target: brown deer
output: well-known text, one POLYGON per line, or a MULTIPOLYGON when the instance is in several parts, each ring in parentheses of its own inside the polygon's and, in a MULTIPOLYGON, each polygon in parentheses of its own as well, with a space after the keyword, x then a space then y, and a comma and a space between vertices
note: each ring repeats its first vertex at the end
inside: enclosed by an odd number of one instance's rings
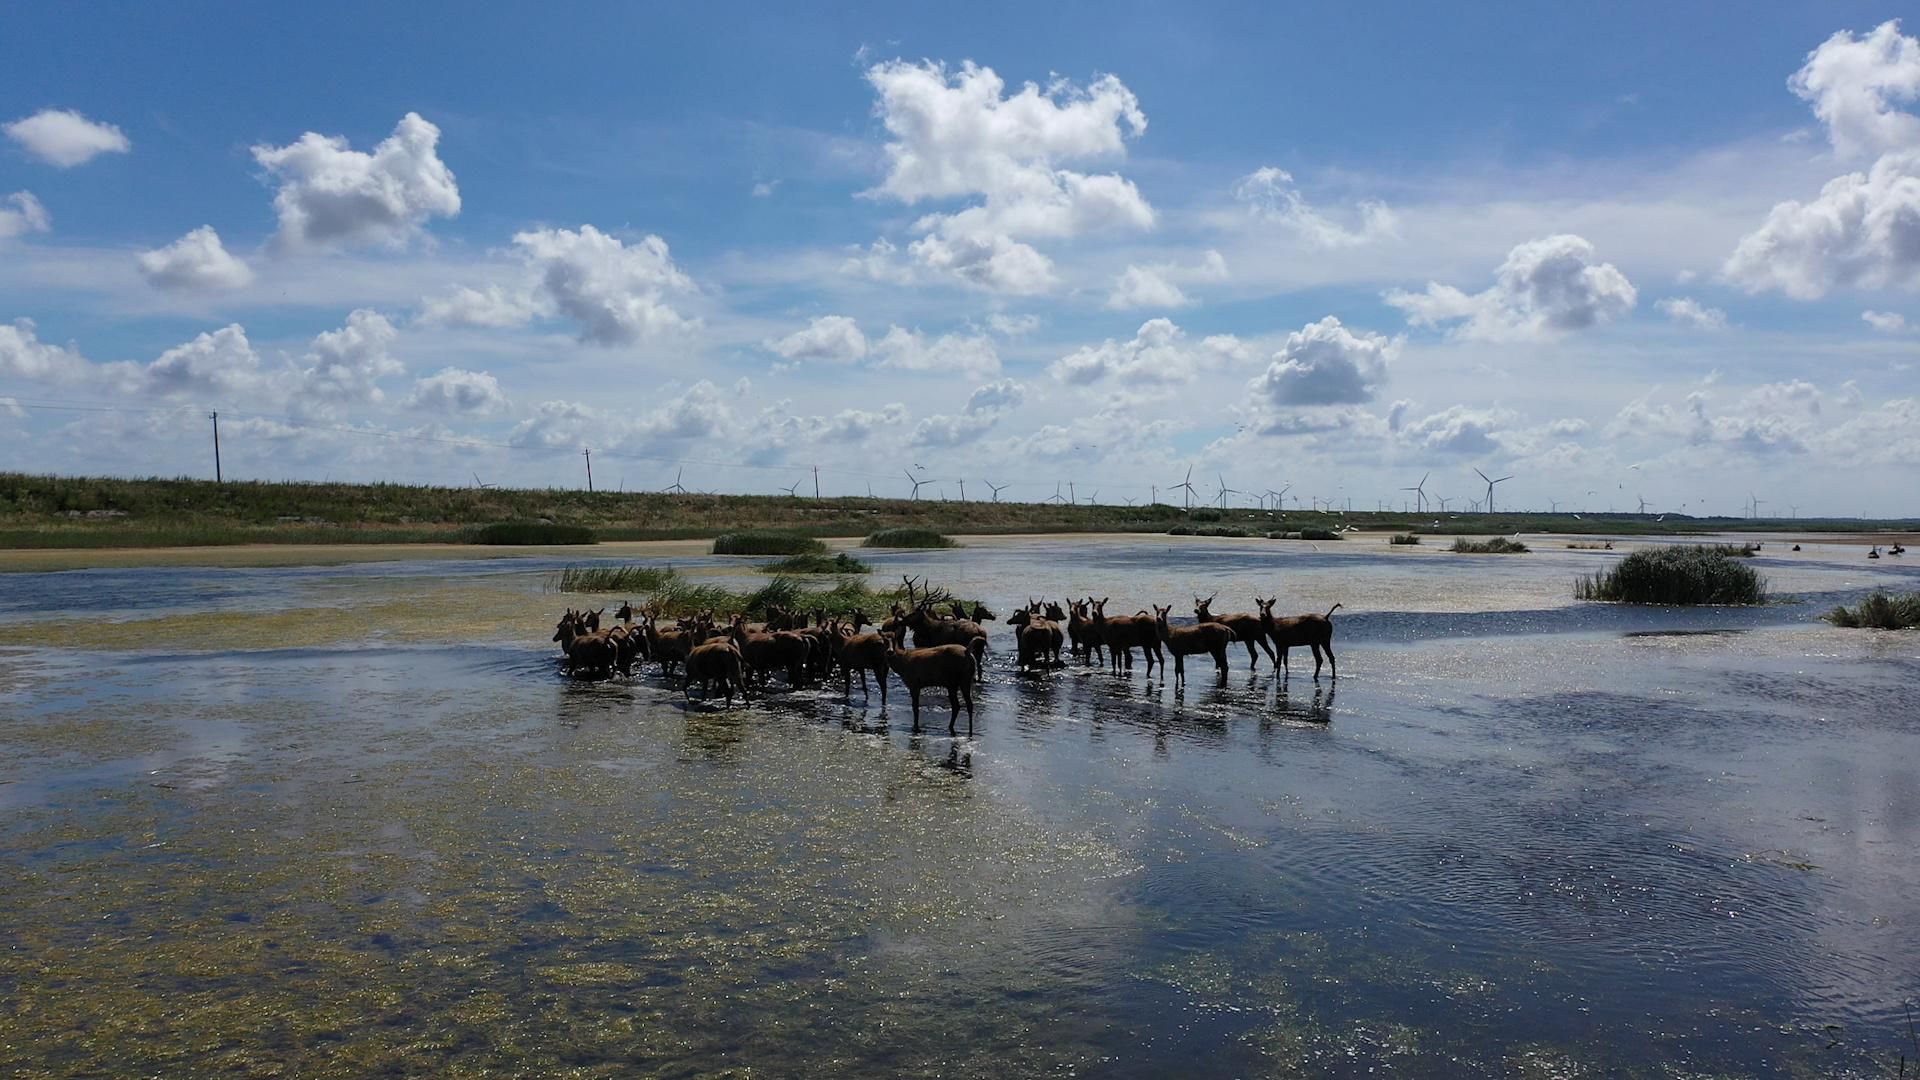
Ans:
POLYGON ((793 631, 755 632, 750 630, 744 616, 735 616, 730 635, 733 642, 740 650, 747 668, 754 677, 764 685, 767 673, 774 670, 784 670, 790 688, 804 686, 804 675, 810 652, 810 646, 805 636, 793 631))
POLYGON ((1307 646, 1312 649, 1315 661, 1314 679, 1318 679, 1322 663, 1322 651, 1333 677, 1337 678, 1337 664, 1331 644, 1333 634, 1332 613, 1343 605, 1336 603, 1324 614, 1312 613, 1291 617, 1275 618, 1272 611, 1278 597, 1264 600, 1255 598, 1260 610, 1262 623, 1268 636, 1279 651, 1280 662, 1283 672, 1287 670, 1289 650, 1294 646, 1307 646))
POLYGON ((1154 605, 1156 634, 1174 658, 1176 684, 1184 681, 1184 656, 1206 654, 1213 656, 1219 680, 1224 683, 1227 676, 1227 648, 1235 638, 1232 628, 1218 622, 1199 622, 1192 626, 1170 627, 1167 616, 1172 607, 1154 605))
POLYGON ((1142 651, 1150 678, 1157 659, 1164 677, 1165 658, 1161 651, 1159 637, 1153 621, 1144 610, 1132 616, 1107 616, 1104 608, 1111 598, 1102 598, 1093 602, 1093 620, 1102 641, 1107 649, 1110 669, 1115 673, 1120 672, 1123 660, 1127 672, 1132 668, 1132 648, 1139 647, 1142 651))
POLYGON ((1102 637, 1090 617, 1091 597, 1083 600, 1070 600, 1067 628, 1072 654, 1084 663, 1094 663, 1097 652, 1104 661, 1102 637))
POLYGON ((1036 672, 1047 666, 1060 666, 1059 656, 1063 635, 1059 625, 1039 613, 1040 604, 1031 602, 1028 607, 1016 611, 1004 621, 1016 627, 1017 671, 1036 672))
POLYGON ((958 712, 963 698, 969 717, 969 734, 973 731, 974 707, 972 692, 976 666, 975 654, 965 645, 950 644, 907 650, 888 648, 886 655, 887 664, 908 689, 912 703, 914 727, 919 728, 920 692, 927 687, 944 687, 949 694, 950 706, 949 734, 955 733, 958 712))
POLYGON ((1258 654, 1255 647, 1265 651, 1271 665, 1277 663, 1274 651, 1267 641, 1265 626, 1260 615, 1255 613, 1238 613, 1215 615, 1209 611, 1214 597, 1203 599, 1194 597, 1194 614, 1197 622, 1224 624, 1231 630, 1235 641, 1244 642, 1249 658, 1250 668, 1257 668, 1258 654))
POLYGON ((611 674, 618 662, 617 648, 606 632, 585 630, 583 618, 570 610, 558 623, 552 640, 559 642, 567 658, 567 672, 569 676, 578 675, 583 669, 589 674, 602 671, 611 674))
POLYGON ((857 613, 851 627, 841 626, 834 627, 833 639, 837 662, 843 673, 843 694, 850 703, 851 697, 851 680, 856 669, 862 681, 863 699, 869 696, 867 673, 871 671, 879 685, 884 709, 887 699, 887 653, 890 647, 898 647, 895 640, 880 632, 858 633, 864 622, 864 616, 857 613))
MULTIPOLYGON (((911 577, 902 579, 908 591, 911 608, 896 611, 895 618, 911 632, 915 649, 950 644, 963 645, 981 661, 987 646, 987 634, 980 624, 971 620, 934 618, 931 604, 947 599, 943 590, 930 590, 914 602, 915 582, 911 577)), ((977 677, 984 679, 984 662, 976 664, 977 677)))
POLYGON ((734 689, 738 689, 744 701, 749 699, 743 668, 743 659, 737 646, 731 640, 711 640, 693 647, 687 654, 682 682, 683 699, 690 703, 689 685, 697 681, 702 687, 704 700, 710 697, 713 685, 716 681, 724 693, 726 706, 730 708, 734 689))
POLYGON ((658 613, 654 610, 649 610, 642 615, 642 629, 648 644, 649 656, 661 664, 663 678, 674 675, 674 668, 685 661, 692 646, 706 638, 690 627, 661 630, 657 628, 658 613))

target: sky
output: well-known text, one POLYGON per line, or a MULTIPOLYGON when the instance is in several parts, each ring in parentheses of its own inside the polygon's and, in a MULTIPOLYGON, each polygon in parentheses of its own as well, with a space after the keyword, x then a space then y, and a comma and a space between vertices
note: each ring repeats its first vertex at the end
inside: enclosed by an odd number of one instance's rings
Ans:
POLYGON ((210 412, 217 410, 227 477, 584 487, 587 449, 600 488, 811 493, 919 497, 1124 501, 1207 502, 1471 507, 1498 476, 1497 507, 1771 515, 1920 516, 1920 43, 1890 5, 1216 5, 840 5, 832 14, 745 5, 332 5, 13 5, 0 12, 10 62, 0 74, 0 468, 65 474, 212 475, 210 412))

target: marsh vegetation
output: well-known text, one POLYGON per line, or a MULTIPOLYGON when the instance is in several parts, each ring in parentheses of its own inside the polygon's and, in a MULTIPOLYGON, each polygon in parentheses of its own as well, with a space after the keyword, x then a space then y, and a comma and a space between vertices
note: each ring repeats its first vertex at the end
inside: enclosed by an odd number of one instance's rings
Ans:
POLYGON ((1767 601, 1767 586, 1764 577, 1723 546, 1679 545, 1636 550, 1608 569, 1577 579, 1573 595, 1582 600, 1664 605, 1756 605, 1767 601))

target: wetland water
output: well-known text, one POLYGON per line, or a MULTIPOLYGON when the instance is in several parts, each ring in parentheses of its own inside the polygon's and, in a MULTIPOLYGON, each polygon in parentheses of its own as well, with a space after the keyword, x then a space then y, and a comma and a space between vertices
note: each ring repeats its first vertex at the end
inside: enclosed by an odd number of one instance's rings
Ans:
MULTIPOLYGON (((974 736, 947 737, 943 701, 912 731, 897 682, 893 710, 811 689, 728 711, 685 706, 657 678, 574 684, 559 675, 550 627, 572 598, 542 588, 557 559, 258 569, 166 568, 0 574, 0 1065, 9 1075, 98 1073, 352 1075, 517 1074, 1358 1075, 1891 1075, 1909 1044, 1905 1003, 1920 993, 1920 637, 1831 629, 1815 616, 1872 585, 1920 586, 1908 570, 1815 555, 1756 560, 1788 602, 1749 611, 1663 611, 1574 604, 1569 581, 1617 554, 1561 551, 1497 557, 1156 538, 986 543, 954 551, 877 556, 876 584, 920 572, 1003 613, 1029 595, 1110 594, 1118 611, 1218 592, 1217 611, 1277 592, 1282 612, 1323 611, 1335 601, 1340 678, 1315 681, 1304 649, 1284 683, 1237 652, 1224 687, 1200 657, 1185 688, 1078 667, 1030 680, 1013 676, 1011 632, 997 625, 974 736)), ((737 575, 737 560, 681 559, 689 573, 737 575)))

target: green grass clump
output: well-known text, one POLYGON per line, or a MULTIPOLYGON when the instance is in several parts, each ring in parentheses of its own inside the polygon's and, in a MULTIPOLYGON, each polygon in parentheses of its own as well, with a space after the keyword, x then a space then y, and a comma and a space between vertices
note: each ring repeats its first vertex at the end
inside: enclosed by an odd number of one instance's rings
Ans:
POLYGON ((871 572, 871 567, 863 561, 844 552, 840 552, 831 556, 815 553, 796 555, 757 567, 760 572, 779 574, 865 574, 871 572))
POLYGON ((593 530, 584 526, 533 522, 503 522, 483 526, 470 532, 466 538, 469 543, 491 545, 580 545, 597 543, 597 539, 593 530))
POLYGON ((1181 524, 1168 529, 1168 535, 1210 537, 1245 538, 1253 534, 1242 528, 1231 526, 1197 526, 1181 524))
POLYGON ((1187 515, 1188 521, 1211 523, 1221 521, 1223 516, 1220 510, 1208 507, 1197 507, 1190 510, 1187 515))
POLYGON ((916 527, 895 527, 871 532, 862 542, 862 547, 877 548, 947 548, 957 546, 951 537, 932 529, 916 527))
POLYGON ((548 585, 554 591, 581 593, 640 593, 656 589, 674 576, 672 567, 661 567, 630 565, 620 566, 567 567, 549 578, 548 585))
POLYGON ((1892 630, 1920 628, 1920 592, 1896 595, 1876 590, 1852 608, 1838 606, 1824 616, 1826 620, 1840 627, 1892 630))
POLYGON ((1324 541, 1341 540, 1343 535, 1331 529, 1320 526, 1306 526, 1299 530, 1298 538, 1303 540, 1324 541))
POLYGON ((823 554, 827 549, 821 541, 797 532, 774 530, 746 530, 720 534, 713 542, 712 553, 718 555, 784 555, 823 554))
POLYGON ((1746 605, 1766 602, 1766 580, 1736 556, 1709 547, 1683 545, 1644 549, 1631 553, 1607 571, 1575 580, 1575 596, 1580 599, 1645 604, 1696 605, 1746 605))
MULTIPOLYGON (((723 616, 741 612, 752 618, 764 618, 774 607, 805 612, 822 609, 841 617, 854 610, 862 610, 875 620, 883 618, 894 603, 907 600, 904 586, 874 591, 856 578, 842 578, 826 589, 815 588, 800 578, 778 576, 755 590, 735 591, 718 585, 693 583, 670 568, 659 569, 657 583, 650 588, 635 589, 645 597, 636 597, 637 606, 657 608, 662 617, 672 618, 710 611, 723 616)), ((963 600, 969 607, 976 601, 963 600)))
POLYGON ((1422 542, 1419 535, 1412 533, 1401 533, 1390 536, 1389 544, 1399 546, 1418 545, 1422 542))
POLYGON ((1450 550, 1455 553, 1498 554, 1527 553, 1530 549, 1523 543, 1504 537, 1495 537, 1481 541, 1470 541, 1463 537, 1456 540, 1450 550))

